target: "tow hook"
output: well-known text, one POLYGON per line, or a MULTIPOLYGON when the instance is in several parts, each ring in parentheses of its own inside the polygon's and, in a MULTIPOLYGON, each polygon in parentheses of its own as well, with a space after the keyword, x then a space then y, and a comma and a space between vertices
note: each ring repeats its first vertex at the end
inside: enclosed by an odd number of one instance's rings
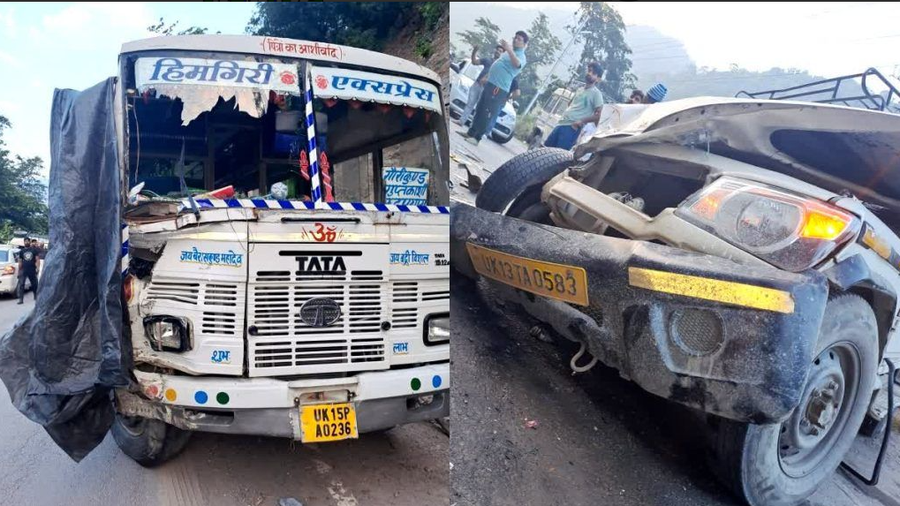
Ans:
POLYGON ((591 361, 587 365, 583 366, 578 366, 577 361, 586 353, 587 349, 586 343, 582 342, 579 350, 572 358, 570 362, 570 367, 573 372, 572 374, 573 376, 578 373, 582 373, 586 372, 596 365, 598 361, 597 357, 591 356, 591 361))

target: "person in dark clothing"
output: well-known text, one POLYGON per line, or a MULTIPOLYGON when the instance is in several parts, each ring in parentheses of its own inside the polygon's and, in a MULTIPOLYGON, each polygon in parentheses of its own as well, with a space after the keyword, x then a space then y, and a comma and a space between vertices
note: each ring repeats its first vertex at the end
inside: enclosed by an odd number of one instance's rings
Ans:
POLYGON ((26 278, 30 283, 36 301, 38 288, 38 282, 37 273, 40 266, 39 252, 38 249, 32 246, 30 238, 24 238, 24 247, 19 251, 18 274, 18 283, 17 290, 19 299, 17 304, 24 304, 24 298, 25 286, 26 278))
POLYGON ((497 111, 503 107, 509 96, 512 80, 520 74, 526 63, 525 51, 528 41, 528 34, 523 31, 517 31, 512 44, 504 40, 499 42, 506 52, 492 64, 481 98, 478 103, 472 124, 466 133, 458 132, 471 144, 478 145, 481 139, 485 134, 492 118, 497 111))

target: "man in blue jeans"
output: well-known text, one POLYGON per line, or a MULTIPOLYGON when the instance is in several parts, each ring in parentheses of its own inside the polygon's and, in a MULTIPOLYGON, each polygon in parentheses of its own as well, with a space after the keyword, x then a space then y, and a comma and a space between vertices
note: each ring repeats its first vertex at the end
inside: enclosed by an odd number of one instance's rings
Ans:
POLYGON ((598 121, 603 103, 603 97, 596 85, 600 82, 603 70, 599 62, 593 62, 587 65, 586 86, 577 92, 569 106, 563 114, 562 118, 548 136, 544 144, 545 147, 555 147, 568 150, 572 149, 578 137, 582 127, 587 124, 598 121))
POLYGON ((471 144, 478 145, 481 139, 485 135, 491 119, 503 106, 507 102, 512 81, 522 70, 526 63, 525 50, 528 40, 528 35, 523 31, 517 31, 512 45, 501 39, 500 44, 504 49, 505 53, 493 63, 490 69, 487 81, 476 109, 475 116, 471 126, 466 133, 459 132, 471 144))

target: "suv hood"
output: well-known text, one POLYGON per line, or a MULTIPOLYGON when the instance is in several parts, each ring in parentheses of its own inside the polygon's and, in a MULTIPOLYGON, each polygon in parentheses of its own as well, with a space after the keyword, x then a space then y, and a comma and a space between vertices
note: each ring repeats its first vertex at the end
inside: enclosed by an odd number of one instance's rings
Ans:
POLYGON ((642 143, 678 144, 704 150, 788 175, 838 194, 849 192, 866 201, 887 207, 894 212, 900 211, 900 115, 854 108, 804 102, 700 97, 648 105, 613 104, 604 106, 596 134, 575 148, 576 160, 587 153, 606 150, 627 144, 642 143))

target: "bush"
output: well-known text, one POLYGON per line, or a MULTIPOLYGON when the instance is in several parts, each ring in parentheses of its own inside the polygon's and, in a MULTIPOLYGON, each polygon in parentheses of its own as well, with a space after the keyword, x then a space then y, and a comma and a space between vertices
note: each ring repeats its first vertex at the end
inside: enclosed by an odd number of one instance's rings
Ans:
POLYGON ((430 57, 433 52, 433 48, 430 40, 425 36, 419 36, 417 40, 415 49, 415 53, 422 58, 426 59, 430 57))
POLYGON ((526 116, 517 118, 516 126, 514 132, 514 136, 520 140, 527 143, 527 139, 536 123, 537 117, 535 113, 531 113, 526 116))
POLYGON ((426 2, 418 4, 418 9, 420 14, 425 22, 426 29, 430 31, 437 26, 438 22, 448 6, 448 4, 444 2, 426 2))

